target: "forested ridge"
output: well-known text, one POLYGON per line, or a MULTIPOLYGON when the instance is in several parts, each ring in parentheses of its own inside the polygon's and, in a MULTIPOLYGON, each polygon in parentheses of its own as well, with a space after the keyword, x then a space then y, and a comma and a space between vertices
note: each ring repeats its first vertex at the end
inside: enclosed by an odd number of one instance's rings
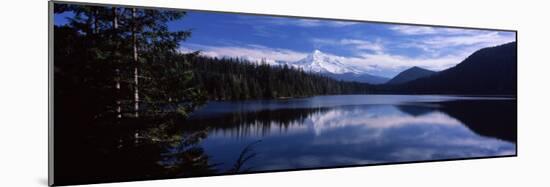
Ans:
POLYGON ((286 65, 282 66, 271 66, 262 62, 258 63, 236 58, 214 58, 202 56, 194 54, 188 54, 187 57, 191 65, 191 70, 193 73, 193 81, 202 89, 206 92, 208 99, 215 100, 259 99, 287 98, 294 97, 304 97, 317 95, 340 94, 366 94, 372 91, 372 85, 364 83, 340 81, 320 74, 308 73, 300 69, 293 68, 286 65))

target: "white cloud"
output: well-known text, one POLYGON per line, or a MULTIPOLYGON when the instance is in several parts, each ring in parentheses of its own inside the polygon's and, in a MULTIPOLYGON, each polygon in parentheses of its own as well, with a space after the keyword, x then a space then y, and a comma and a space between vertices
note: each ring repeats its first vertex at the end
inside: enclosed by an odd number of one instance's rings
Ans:
MULTIPOLYGON (((388 28, 402 35, 407 35, 408 42, 399 43, 399 47, 410 48, 417 48, 427 52, 432 53, 432 56, 436 56, 440 54, 442 49, 447 49, 455 47, 463 48, 473 48, 478 49, 497 45, 515 41, 515 34, 495 31, 474 29, 446 28, 423 26, 400 25, 398 26, 392 26, 388 28)), ((458 49, 454 48, 455 52, 458 49)))
MULTIPOLYGON (((337 46, 350 51, 356 55, 346 57, 326 54, 338 59, 342 62, 356 67, 372 74, 387 73, 389 72, 396 73, 402 70, 413 66, 417 66, 436 71, 443 70, 454 66, 462 61, 468 56, 477 50, 483 48, 511 42, 515 40, 515 35, 511 34, 505 34, 494 31, 478 31, 465 34, 456 35, 457 31, 445 31, 455 33, 455 35, 432 35, 425 37, 413 37, 409 40, 399 43, 388 43, 378 39, 374 41, 347 38, 339 39, 328 39, 316 38, 311 40, 315 47, 328 46, 337 46), (412 48, 417 48, 426 52, 418 55, 412 55, 393 53, 385 50, 387 47, 412 48), (396 46, 387 46, 389 44, 396 46)), ((273 48, 260 45, 222 46, 208 46, 193 44, 187 45, 193 48, 203 50, 204 55, 215 57, 235 57, 244 58, 251 61, 265 61, 271 64, 277 61, 281 61, 292 62, 297 61, 305 57, 307 53, 287 49, 273 48)), ((429 29, 425 30, 420 29, 414 32, 432 33, 433 31, 429 29)))
POLYGON ((465 35, 478 34, 487 31, 481 30, 471 29, 451 28, 435 27, 425 26, 403 25, 397 25, 393 26, 390 26, 389 29, 403 35, 436 35, 434 34, 441 35, 465 35))
POLYGON ((392 30, 395 31, 401 34, 410 35, 420 35, 431 34, 435 34, 437 33, 436 29, 432 27, 420 26, 419 26, 400 25, 397 26, 393 26, 389 27, 391 31, 392 30))
POLYGON ((474 29, 448 28, 422 26, 400 25, 398 26, 392 26, 388 28, 404 36, 404 41, 399 42, 395 47, 402 48, 415 48, 423 51, 426 53, 418 53, 426 58, 428 66, 434 66, 437 61, 444 62, 438 68, 449 67, 453 64, 448 61, 455 60, 454 64, 457 64, 469 55, 479 49, 498 45, 515 41, 515 34, 511 33, 474 29))
POLYGON ((315 27, 322 26, 323 24, 323 22, 319 20, 305 19, 298 19, 294 20, 286 20, 281 22, 281 24, 290 24, 305 27, 315 27))
POLYGON ((442 54, 470 54, 481 48, 490 47, 499 45, 515 41, 515 34, 505 33, 494 31, 476 31, 476 33, 471 33, 459 35, 445 36, 439 35, 434 35, 426 37, 416 38, 411 39, 398 45, 398 47, 405 48, 415 48, 423 50, 427 55, 424 56, 439 56, 442 54))
POLYGON ((374 70, 378 69, 389 70, 397 70, 407 68, 414 66, 422 67, 428 69, 437 71, 446 69, 451 67, 461 62, 465 57, 465 55, 450 55, 439 57, 418 57, 416 58, 399 55, 396 55, 384 53, 378 54, 363 54, 361 58, 353 58, 349 59, 350 63, 356 64, 360 66, 365 66, 369 67, 368 69, 374 70))
POLYGON ((501 44, 513 41, 515 40, 515 37, 506 36, 502 35, 498 32, 486 32, 482 34, 471 35, 449 36, 438 36, 426 39, 421 42, 434 48, 453 47, 458 46, 477 45, 481 45, 488 46, 501 44))
POLYGON ((186 44, 191 48, 181 48, 181 52, 187 52, 197 50, 201 50, 201 53, 206 56, 222 58, 223 57, 235 57, 244 58, 248 60, 257 62, 264 61, 271 63, 277 61, 285 61, 290 62, 299 60, 305 57, 308 54, 299 52, 286 49, 272 48, 260 45, 249 44, 242 47, 234 46, 210 46, 194 44, 186 44))
POLYGON ((317 27, 321 26, 336 27, 341 27, 359 24, 359 22, 339 21, 325 20, 305 19, 297 19, 292 21, 288 20, 286 21, 287 25, 289 23, 295 25, 305 27, 317 27))
POLYGON ((329 23, 333 26, 347 26, 360 24, 360 22, 346 21, 329 21, 332 23, 329 23))
POLYGON ((377 53, 380 53, 384 51, 384 47, 381 41, 380 40, 374 41, 376 42, 366 40, 354 39, 350 39, 346 38, 338 40, 330 39, 325 39, 315 38, 311 40, 313 44, 319 47, 327 45, 330 46, 345 46, 352 50, 356 52, 364 52, 364 50, 366 50, 377 53))
MULTIPOLYGON (((312 40, 314 45, 321 46, 327 45, 334 46, 343 46, 347 49, 355 53, 356 57, 339 57, 332 55, 335 58, 339 58, 339 60, 345 63, 350 64, 363 69, 372 73, 374 71, 395 70, 399 70, 415 66, 421 67, 437 71, 451 67, 459 63, 474 50, 460 51, 452 54, 441 56, 440 55, 428 56, 411 57, 403 55, 394 54, 385 52, 385 46, 381 40, 372 41, 353 39, 342 39, 338 40, 330 39, 321 39, 317 38, 312 40)), ((409 47, 417 47, 415 46, 406 46, 409 47)))
POLYGON ((304 27, 320 27, 324 26, 329 27, 343 27, 353 25, 360 24, 360 22, 344 21, 327 20, 317 19, 292 18, 271 17, 267 17, 260 20, 257 20, 263 23, 267 23, 275 25, 290 25, 304 27))
POLYGON ((379 42, 372 42, 364 40, 348 39, 343 39, 339 41, 341 42, 340 43, 344 45, 354 45, 357 49, 375 51, 373 52, 380 53, 384 50, 384 49, 383 45, 378 41, 379 42))
MULTIPOLYGON (((385 25, 386 33, 382 34, 375 30, 367 35, 362 32, 354 32, 362 30, 354 30, 351 34, 348 29, 342 30, 342 33, 335 33, 339 38, 316 38, 310 40, 314 47, 318 49, 328 45, 330 50, 337 48, 354 56, 336 57, 344 63, 350 64, 365 70, 370 73, 390 77, 402 70, 414 66, 423 67, 432 70, 442 70, 458 64, 473 52, 482 48, 510 42, 515 40, 513 33, 484 30, 406 25, 385 25)), ((262 16, 253 17, 243 16, 231 23, 246 24, 251 25, 253 29, 249 34, 276 40, 286 41, 294 38, 289 37, 294 34, 276 26, 288 26, 311 27, 315 29, 322 29, 328 27, 343 27, 352 25, 361 24, 361 22, 335 21, 331 20, 262 16)), ((194 44, 196 45, 188 45, 189 49, 201 49, 204 55, 215 57, 236 57, 243 58, 253 61, 260 61, 264 60, 268 63, 278 61, 292 62, 302 59, 307 53, 287 49, 273 48, 265 46, 240 44, 236 45, 231 44, 222 46, 207 46, 194 44)))
MULTIPOLYGON (((337 59, 344 63, 354 66, 368 72, 373 73, 388 70, 399 70, 413 66, 417 66, 433 70, 442 70, 453 66, 462 61, 468 54, 452 55, 445 56, 434 58, 414 58, 401 55, 397 55, 385 53, 375 45, 368 47, 380 51, 376 53, 367 52, 361 53, 356 57, 345 57, 327 53, 327 55, 337 59)), ((297 61, 305 57, 308 53, 300 52, 286 49, 272 48, 260 45, 243 45, 242 47, 232 46, 209 46, 193 44, 188 44, 189 48, 182 48, 181 52, 188 52, 196 50, 200 50, 203 55, 220 58, 225 57, 237 57, 257 62, 264 61, 271 64, 277 61, 281 61, 292 62, 297 61)), ((347 43, 364 47, 368 46, 364 41, 354 40, 341 40, 336 43, 347 43)), ((328 40, 324 42, 334 42, 328 40)))

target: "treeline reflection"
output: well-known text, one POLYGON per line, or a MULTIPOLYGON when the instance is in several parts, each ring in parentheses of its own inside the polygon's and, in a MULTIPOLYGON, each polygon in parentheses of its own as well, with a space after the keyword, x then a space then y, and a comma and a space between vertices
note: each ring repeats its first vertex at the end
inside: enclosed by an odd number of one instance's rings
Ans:
POLYGON ((214 132, 229 136, 236 137, 262 136, 280 134, 281 135, 309 130, 319 131, 320 128, 327 128, 350 125, 362 125, 379 126, 390 123, 417 123, 421 122, 425 123, 454 124, 458 123, 465 126, 480 136, 491 137, 511 142, 516 142, 516 100, 462 100, 431 103, 405 103, 401 105, 387 105, 386 108, 393 108, 407 115, 393 114, 391 110, 384 111, 370 110, 374 107, 380 107, 380 105, 353 105, 333 107, 301 108, 250 111, 229 113, 205 118, 192 118, 185 123, 191 126, 208 126, 214 132))
MULTIPOLYGON (((125 180, 138 180, 212 175, 253 171, 252 166, 262 166, 264 160, 257 160, 256 155, 263 154, 264 158, 273 156, 266 149, 275 150, 273 142, 257 141, 274 136, 290 136, 294 134, 323 135, 336 129, 365 127, 370 132, 391 128, 395 129, 416 126, 445 127, 462 129, 467 128, 478 135, 516 143, 516 100, 463 100, 428 103, 405 103, 398 105, 353 105, 322 107, 284 108, 248 111, 238 111, 205 117, 190 118, 184 121, 163 119, 171 122, 154 122, 152 126, 118 126, 112 127, 79 129, 63 127, 71 131, 58 131, 56 138, 58 149, 65 151, 54 158, 64 160, 59 166, 57 176, 67 178, 67 183, 98 182, 105 182, 125 180), (230 157, 236 159, 224 159, 213 161, 221 156, 208 151, 208 147, 204 145, 205 140, 220 137, 234 139, 242 139, 245 145, 233 147, 230 157)), ((322 139, 316 139, 317 145, 327 144, 326 151, 346 150, 344 144, 334 143, 341 140, 333 135, 322 139)), ((392 142, 398 141, 400 135, 393 134, 389 137, 366 137, 377 133, 360 134, 365 140, 371 138, 398 138, 392 142)), ((406 131, 402 136, 415 137, 414 133, 419 133, 423 129, 418 127, 419 131, 406 131)), ((353 139, 350 134, 364 133, 362 130, 357 132, 349 132, 342 138, 353 139)), ((357 159, 365 159, 363 153, 349 153, 349 155, 356 154, 357 159)), ((298 146, 312 146, 303 142, 294 143, 298 146)), ((289 137, 286 143, 293 144, 296 140, 289 137)), ((302 153, 285 155, 292 158, 302 153)), ((383 161, 387 155, 379 155, 383 161)), ((411 161, 419 158, 410 156, 411 161)), ((322 153, 318 159, 324 158, 322 153)), ((349 143, 354 140, 345 140, 349 143)))

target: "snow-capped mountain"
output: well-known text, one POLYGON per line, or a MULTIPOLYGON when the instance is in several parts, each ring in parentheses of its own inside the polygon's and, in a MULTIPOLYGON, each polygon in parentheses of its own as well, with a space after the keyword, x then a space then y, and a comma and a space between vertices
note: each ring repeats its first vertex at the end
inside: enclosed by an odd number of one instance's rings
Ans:
POLYGON ((342 57, 326 54, 319 50, 315 50, 304 58, 300 60, 293 62, 279 62, 280 65, 287 65, 293 67, 297 69, 301 69, 307 72, 318 73, 326 75, 339 80, 361 82, 365 83, 378 84, 382 84, 389 80, 388 78, 371 75, 367 73, 359 68, 353 65, 345 63, 342 57))
POLYGON ((333 56, 324 53, 319 50, 315 50, 304 58, 295 62, 287 63, 289 65, 296 68, 301 69, 308 72, 323 73, 341 74, 348 73, 354 73, 359 74, 361 71, 357 68, 346 64, 342 62, 342 57, 333 56))

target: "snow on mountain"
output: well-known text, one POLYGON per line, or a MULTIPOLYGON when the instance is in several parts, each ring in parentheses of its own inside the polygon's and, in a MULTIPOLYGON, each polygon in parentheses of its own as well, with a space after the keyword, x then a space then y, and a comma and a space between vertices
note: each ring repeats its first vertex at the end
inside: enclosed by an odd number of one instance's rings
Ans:
POLYGON ((268 59, 258 59, 246 57, 241 57, 242 59, 246 59, 250 61, 260 63, 264 63, 273 66, 281 66, 286 65, 293 68, 297 69, 301 69, 306 72, 322 74, 333 78, 338 80, 360 82, 364 83, 377 84, 382 84, 388 81, 389 78, 372 75, 354 65, 345 63, 344 57, 337 56, 324 53, 319 50, 315 50, 302 59, 293 62, 289 62, 279 61, 268 59))
POLYGON ((353 73, 358 74, 362 72, 355 67, 349 65, 342 62, 342 57, 335 56, 329 55, 324 53, 319 50, 315 50, 314 52, 308 55, 304 58, 295 62, 285 63, 288 65, 298 69, 302 69, 307 72, 324 73, 340 74, 349 73, 353 73))
POLYGON ((283 61, 278 63, 282 65, 285 64, 289 66, 309 72, 318 73, 323 74, 338 80, 360 82, 374 84, 382 84, 388 81, 388 78, 371 75, 353 65, 345 63, 343 57, 336 56, 323 53, 319 50, 315 50, 304 58, 295 62, 284 63, 283 61))

